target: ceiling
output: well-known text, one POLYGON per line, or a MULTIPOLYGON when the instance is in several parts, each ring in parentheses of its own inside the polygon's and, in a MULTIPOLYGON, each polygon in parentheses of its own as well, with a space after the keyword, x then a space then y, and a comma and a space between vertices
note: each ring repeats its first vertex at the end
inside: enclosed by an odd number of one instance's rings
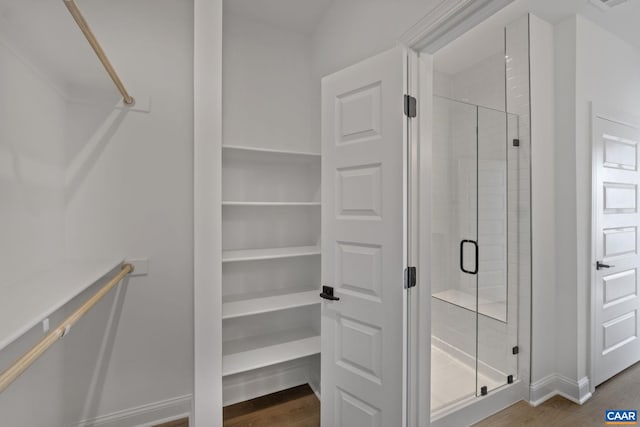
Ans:
POLYGON ((528 0, 527 3, 531 11, 538 16, 551 22, 557 22, 571 14, 581 14, 636 47, 640 48, 640 0, 630 0, 626 3, 614 7, 609 10, 604 11, 595 6, 588 0, 528 0))
POLYGON ((434 65, 437 70, 449 74, 454 74, 472 66, 489 57, 503 51, 504 41, 503 29, 506 24, 513 21, 522 16, 528 11, 552 23, 557 23, 574 14, 581 14, 631 44, 640 49, 640 0, 632 0, 604 12, 587 0, 516 0, 512 4, 490 17, 481 24, 464 34, 435 53, 434 65))
POLYGON ((313 33, 325 12, 333 2, 333 0, 228 0, 224 1, 224 11, 240 15, 269 24, 274 26, 309 35, 313 33))
MULTIPOLYGON (((81 33, 73 21, 61 0, 0 0, 0 43, 3 39, 65 92, 114 91, 113 86, 81 33)), ((510 13, 516 17, 528 10, 541 17, 552 22, 557 22, 572 14, 579 13, 627 41, 640 48, 640 0, 633 0, 604 12, 594 6, 587 0, 516 0, 511 6, 486 20, 498 22, 510 13)), ((123 15, 131 34, 141 34, 135 20, 155 20, 159 22, 170 22, 168 18, 158 20, 156 15, 171 15, 172 11, 180 2, 168 0, 76 0, 117 69, 120 55, 129 55, 110 48, 109 32, 115 25, 119 30, 124 29, 123 15)), ((225 0, 225 12, 238 14, 299 33, 312 34, 332 2, 348 0, 225 0)), ((450 71, 474 64, 486 57, 501 50, 502 27, 497 24, 492 28, 480 29, 473 35, 463 35, 450 46, 468 44, 470 39, 474 40, 465 55, 451 54, 448 62, 450 71)))

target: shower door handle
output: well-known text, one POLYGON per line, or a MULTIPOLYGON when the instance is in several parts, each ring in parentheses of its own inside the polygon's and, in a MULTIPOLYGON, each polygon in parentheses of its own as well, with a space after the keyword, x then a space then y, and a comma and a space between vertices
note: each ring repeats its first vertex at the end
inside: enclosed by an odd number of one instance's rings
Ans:
POLYGON ((476 275, 478 272, 478 263, 479 259, 478 252, 478 245, 476 241, 470 240, 462 240, 460 243, 460 268, 462 272, 469 274, 476 275), (464 246, 466 243, 474 245, 475 251, 475 261, 474 270, 466 270, 464 267, 464 246))

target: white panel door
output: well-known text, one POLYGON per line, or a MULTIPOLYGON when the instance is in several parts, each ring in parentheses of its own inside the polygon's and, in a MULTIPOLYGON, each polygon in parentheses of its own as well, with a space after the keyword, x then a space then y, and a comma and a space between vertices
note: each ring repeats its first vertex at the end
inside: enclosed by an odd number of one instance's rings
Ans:
POLYGON ((403 194, 405 150, 403 100, 406 57, 402 48, 396 48, 324 78, 322 86, 322 284, 334 287, 337 301, 322 301, 322 349, 321 353, 322 427, 386 427, 402 425, 403 373, 403 251, 404 198, 403 194))
POLYGON ((640 340, 638 336, 640 325, 640 298, 638 292, 638 274, 640 267, 639 242, 640 214, 638 210, 638 186, 640 182, 640 172, 638 168, 638 145, 640 141, 640 130, 595 116, 593 123, 596 197, 595 205, 595 281, 593 294, 595 298, 595 338, 594 385, 599 384, 640 360, 640 340))

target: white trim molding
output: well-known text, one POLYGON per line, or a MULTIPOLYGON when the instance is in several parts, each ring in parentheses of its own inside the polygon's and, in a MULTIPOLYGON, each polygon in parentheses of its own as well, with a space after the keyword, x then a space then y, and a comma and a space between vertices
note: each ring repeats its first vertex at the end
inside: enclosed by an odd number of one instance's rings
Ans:
POLYGON ((221 245, 221 208, 222 103, 222 0, 194 0, 194 7, 194 299, 194 377, 193 422, 200 427, 218 427, 222 425, 222 360, 221 245))
POLYGON ((588 400, 592 396, 589 384, 589 378, 584 377, 577 381, 568 378, 559 374, 551 374, 537 381, 530 386, 530 403, 533 407, 538 406, 554 396, 559 395, 577 404, 581 405, 588 400))
POLYGON ((148 427, 156 425, 160 423, 167 422, 183 418, 190 417, 192 402, 192 395, 184 395, 176 397, 108 414, 85 420, 70 425, 67 427, 148 427))
POLYGON ((429 53, 433 53, 496 12, 502 9, 515 0, 443 0, 425 16, 401 36, 400 42, 417 51, 427 49, 429 53))

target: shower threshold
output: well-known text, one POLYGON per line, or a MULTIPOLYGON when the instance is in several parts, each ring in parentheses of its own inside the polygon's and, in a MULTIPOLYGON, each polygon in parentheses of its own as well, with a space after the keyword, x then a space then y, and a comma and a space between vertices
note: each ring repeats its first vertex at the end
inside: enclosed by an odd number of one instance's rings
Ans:
POLYGON ((479 372, 476 384, 476 368, 452 356, 448 353, 432 344, 431 349, 431 410, 432 416, 458 405, 465 401, 475 399, 476 395, 477 384, 486 385, 490 391, 499 387, 504 383, 479 372))

